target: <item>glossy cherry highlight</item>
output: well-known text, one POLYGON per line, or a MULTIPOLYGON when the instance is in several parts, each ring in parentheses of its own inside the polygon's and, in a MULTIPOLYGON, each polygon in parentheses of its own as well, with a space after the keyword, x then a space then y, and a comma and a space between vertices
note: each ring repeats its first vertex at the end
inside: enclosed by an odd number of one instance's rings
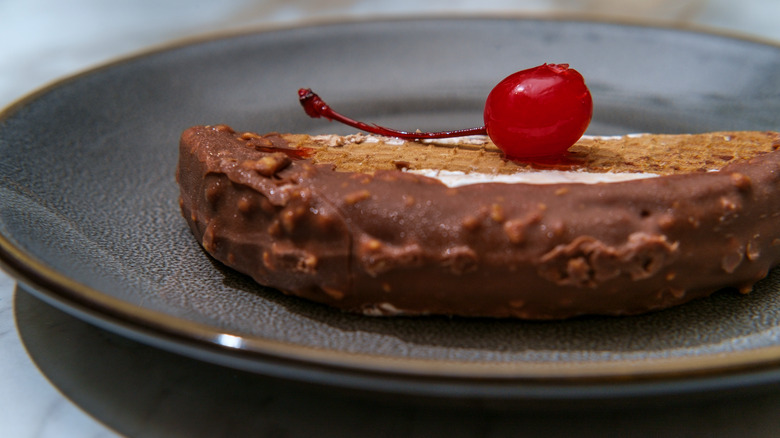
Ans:
POLYGON ((486 101, 484 113, 485 126, 451 131, 431 132, 409 132, 395 130, 354 120, 334 111, 316 94, 309 89, 299 89, 299 101, 308 115, 315 118, 322 117, 340 122, 358 129, 376 134, 411 140, 444 138, 470 135, 487 134, 507 157, 517 159, 561 155, 583 135, 592 117, 592 99, 581 75, 566 64, 545 64, 540 66, 514 73, 503 80, 491 91, 486 101))
POLYGON ((493 142, 504 151, 507 156, 515 158, 561 155, 583 135, 589 124, 592 117, 592 97, 580 73, 564 64, 546 64, 514 73, 497 84, 489 94, 485 104, 484 119, 487 132, 493 142))

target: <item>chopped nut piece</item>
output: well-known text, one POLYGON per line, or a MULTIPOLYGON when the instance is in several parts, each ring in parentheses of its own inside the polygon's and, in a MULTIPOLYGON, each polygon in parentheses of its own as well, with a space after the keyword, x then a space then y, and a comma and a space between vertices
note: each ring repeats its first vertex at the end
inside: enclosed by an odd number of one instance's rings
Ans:
POLYGON ((296 268, 299 271, 306 273, 315 273, 318 262, 318 258, 315 255, 311 254, 306 254, 299 259, 296 268))
POLYGON ((283 153, 274 153, 265 156, 257 160, 247 160, 242 163, 242 167, 256 171, 263 176, 267 177, 271 177, 290 165, 292 161, 290 157, 283 153))
POLYGON ((376 239, 368 239, 364 244, 364 248, 367 250, 372 251, 376 251, 382 248, 382 242, 376 239))
POLYGON ((338 300, 342 300, 345 296, 346 295, 343 291, 333 288, 323 286, 322 289, 327 295, 333 299, 338 300))
POLYGON ((253 204, 252 203, 251 199, 250 199, 246 197, 243 197, 238 200, 237 207, 240 212, 245 213, 249 213, 252 209, 253 204))
POLYGON ((272 271, 276 269, 272 261, 272 257, 270 253, 268 251, 264 251, 262 255, 262 257, 263 265, 268 269, 272 271))
POLYGON ((463 228, 469 231, 473 231, 478 228, 482 221, 481 219, 470 215, 463 218, 462 223, 463 228))
POLYGON ((735 187, 741 190, 746 190, 751 187, 752 183, 749 177, 743 174, 739 173, 731 173, 731 180, 735 187))
POLYGON ((359 190, 361 191, 354 192, 347 194, 344 198, 345 203, 350 204, 348 205, 353 205, 359 202, 371 198, 371 193, 367 190, 359 190))
POLYGON ((269 148, 274 146, 272 141, 268 139, 263 137, 258 136, 256 137, 248 139, 247 144, 248 146, 253 147, 259 150, 263 150, 263 148, 269 148))
POLYGON ((513 244, 520 244, 525 242, 526 236, 525 230, 526 224, 524 220, 514 219, 508 221, 504 223, 504 231, 509 239, 513 244))
POLYGON ((746 245, 745 252, 747 259, 751 261, 755 261, 758 260, 761 254, 761 250, 756 243, 751 241, 746 245))
POLYGON ((504 222, 505 219, 503 207, 499 204, 492 204, 490 212, 490 216, 492 220, 498 223, 504 222))

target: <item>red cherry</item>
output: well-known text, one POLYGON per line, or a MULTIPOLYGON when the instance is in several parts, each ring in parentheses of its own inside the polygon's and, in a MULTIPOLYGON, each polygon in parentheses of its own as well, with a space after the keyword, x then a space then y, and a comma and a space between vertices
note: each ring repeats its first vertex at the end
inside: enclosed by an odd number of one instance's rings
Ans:
POLYGON ((585 131, 592 116, 592 99, 581 75, 566 64, 545 64, 534 68, 518 72, 504 79, 491 91, 487 99, 484 112, 485 127, 438 132, 409 132, 390 129, 353 120, 334 111, 316 94, 309 89, 299 89, 299 101, 308 115, 313 118, 324 117, 371 133, 411 140, 454 137, 466 135, 487 134, 508 158, 518 159, 561 155, 580 138, 585 131))
POLYGON ((589 124, 592 116, 592 98, 582 76, 575 70, 569 68, 567 64, 545 64, 540 66, 514 73, 497 84, 489 94, 485 104, 484 119, 486 130, 491 139, 508 157, 515 158, 561 155, 582 136, 589 124))

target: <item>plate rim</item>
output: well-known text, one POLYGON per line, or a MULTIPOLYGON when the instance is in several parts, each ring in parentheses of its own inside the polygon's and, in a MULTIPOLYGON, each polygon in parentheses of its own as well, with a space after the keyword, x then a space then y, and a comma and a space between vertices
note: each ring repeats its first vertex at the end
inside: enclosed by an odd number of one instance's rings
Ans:
MULTIPOLYGON (((10 239, 0 233, 0 268, 21 283, 28 286, 41 298, 60 302, 60 307, 70 305, 73 311, 90 313, 110 327, 124 326, 141 330, 151 330, 173 342, 189 342, 213 355, 232 355, 251 360, 282 359, 298 365, 313 366, 336 372, 358 372, 398 378, 442 378, 460 382, 478 379, 523 382, 530 381, 566 384, 571 382, 612 383, 732 376, 736 373, 771 370, 780 366, 780 345, 707 356, 700 355, 646 360, 596 361, 566 361, 559 367, 550 367, 549 361, 538 364, 498 362, 445 361, 414 358, 397 359, 374 354, 336 351, 266 339, 251 338, 220 331, 214 327, 133 305, 80 283, 57 271, 14 245, 10 239), (242 348, 233 348, 219 340, 222 335, 243 338, 242 348)), ((293 25, 279 25, 222 32, 186 38, 116 59, 54 81, 22 97, 0 111, 0 124, 48 92, 64 86, 83 77, 157 54, 216 41, 259 34, 345 24, 378 22, 444 20, 481 21, 487 20, 569 22, 598 25, 634 26, 655 30, 677 31, 729 39, 780 48, 780 43, 689 26, 664 26, 648 21, 618 20, 576 17, 566 14, 542 15, 489 15, 465 16, 454 14, 416 17, 389 17, 348 20, 313 20, 293 25)))
MULTIPOLYGON (((581 399, 616 399, 674 393, 697 393, 763 385, 780 381, 780 346, 713 356, 718 360, 708 361, 708 356, 693 356, 684 358, 689 367, 679 367, 681 359, 667 360, 665 369, 658 369, 655 360, 633 362, 644 366, 624 367, 606 362, 592 362, 588 369, 594 373, 583 375, 573 362, 564 362, 567 373, 517 373, 505 366, 505 373, 488 372, 481 375, 472 371, 492 368, 493 364, 480 368, 478 362, 445 362, 444 370, 440 361, 409 358, 388 364, 382 356, 348 352, 337 352, 305 346, 288 345, 277 341, 263 340, 266 345, 276 344, 283 349, 311 353, 302 355, 280 355, 273 351, 254 351, 232 348, 223 344, 193 337, 192 332, 160 329, 153 324, 138 323, 137 315, 104 312, 93 303, 70 296, 67 289, 58 294, 56 284, 46 284, 47 279, 32 271, 29 278, 10 263, 0 244, 0 267, 19 279, 21 289, 73 316, 98 327, 137 341, 196 359, 248 372, 341 388, 413 395, 478 398, 570 400, 581 399), (427 368, 399 367, 399 363, 428 363, 427 368), (323 360, 318 352, 325 352, 336 361, 323 360), (618 368, 626 372, 618 374, 603 371, 618 368), (366 367, 366 360, 382 366, 366 367), (469 390, 464 392, 453 391, 453 387, 469 390)), ((195 327, 201 324, 162 314, 163 317, 195 327)), ((544 363, 531 371, 550 371, 549 363, 544 363)), ((160 313, 144 309, 149 314, 160 313)), ((29 267, 21 266, 22 272, 29 267)))

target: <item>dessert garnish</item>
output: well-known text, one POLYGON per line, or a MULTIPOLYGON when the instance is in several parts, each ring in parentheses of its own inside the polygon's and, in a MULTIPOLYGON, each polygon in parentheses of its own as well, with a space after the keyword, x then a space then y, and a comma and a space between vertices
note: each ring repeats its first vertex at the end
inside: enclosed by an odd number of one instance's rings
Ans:
POLYGON ((324 117, 370 133, 409 140, 435 139, 473 135, 488 135, 497 147, 510 159, 518 159, 557 156, 563 155, 583 134, 589 125, 592 115, 592 98, 581 74, 566 64, 545 64, 514 73, 498 83, 489 94, 486 100, 484 112, 484 126, 451 131, 429 132, 410 132, 391 129, 354 120, 335 111, 310 89, 303 88, 298 91, 300 102, 308 116, 315 118, 324 117))

